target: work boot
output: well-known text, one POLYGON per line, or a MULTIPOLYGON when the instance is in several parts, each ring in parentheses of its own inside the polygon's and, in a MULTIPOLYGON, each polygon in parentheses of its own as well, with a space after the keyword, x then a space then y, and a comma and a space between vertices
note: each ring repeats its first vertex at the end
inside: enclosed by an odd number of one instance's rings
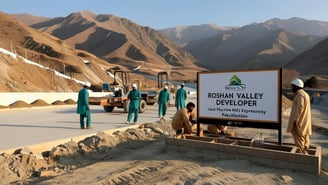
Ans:
POLYGON ((87 126, 86 129, 92 129, 92 127, 91 126, 87 126))
POLYGON ((79 127, 82 129, 85 129, 85 127, 83 126, 79 127))

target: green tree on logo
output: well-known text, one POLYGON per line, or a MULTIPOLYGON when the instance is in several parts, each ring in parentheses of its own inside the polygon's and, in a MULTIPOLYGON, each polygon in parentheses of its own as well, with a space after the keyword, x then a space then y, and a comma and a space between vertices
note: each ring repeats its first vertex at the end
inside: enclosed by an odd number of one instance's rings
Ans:
POLYGON ((230 85, 241 85, 241 81, 239 77, 237 75, 233 75, 230 80, 229 86, 230 85))

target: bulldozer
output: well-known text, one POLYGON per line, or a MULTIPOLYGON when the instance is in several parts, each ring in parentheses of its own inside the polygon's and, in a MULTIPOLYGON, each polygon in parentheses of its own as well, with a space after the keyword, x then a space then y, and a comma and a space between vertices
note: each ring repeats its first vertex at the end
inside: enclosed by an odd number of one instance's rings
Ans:
POLYGON ((139 109, 139 113, 145 112, 147 105, 153 105, 158 101, 159 88, 165 87, 163 86, 168 80, 168 75, 166 72, 162 72, 158 73, 158 86, 154 88, 148 88, 142 87, 140 80, 136 79, 132 81, 130 79, 130 72, 122 70, 115 70, 114 73, 114 80, 111 84, 105 83, 102 84, 102 92, 108 92, 107 96, 101 97, 89 97, 89 105, 98 105, 103 106, 105 112, 113 112, 114 108, 123 108, 124 113, 127 113, 129 108, 129 100, 127 97, 128 93, 131 89, 131 83, 135 83, 140 91, 142 99, 140 100, 139 109))

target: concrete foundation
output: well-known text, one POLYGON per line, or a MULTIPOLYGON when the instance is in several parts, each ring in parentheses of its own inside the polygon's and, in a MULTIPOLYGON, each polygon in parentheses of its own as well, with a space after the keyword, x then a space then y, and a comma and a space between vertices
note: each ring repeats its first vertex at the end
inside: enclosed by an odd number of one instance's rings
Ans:
POLYGON ((217 152, 218 157, 223 158, 235 158, 247 160, 265 166, 275 168, 287 169, 315 174, 319 175, 321 170, 321 146, 311 146, 308 151, 308 155, 296 153, 296 147, 291 144, 286 143, 279 145, 272 142, 265 142, 261 145, 258 145, 253 141, 249 139, 237 138, 214 138, 208 137, 188 136, 184 139, 179 139, 171 137, 165 139, 165 146, 170 149, 179 149, 184 148, 187 150, 209 150, 217 152))

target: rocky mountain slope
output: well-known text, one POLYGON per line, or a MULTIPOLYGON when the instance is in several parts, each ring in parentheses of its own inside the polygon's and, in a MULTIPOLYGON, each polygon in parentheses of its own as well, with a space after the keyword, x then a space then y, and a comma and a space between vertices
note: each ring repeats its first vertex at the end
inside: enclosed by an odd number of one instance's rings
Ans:
POLYGON ((54 74, 54 70, 66 75, 82 81, 88 81, 95 85, 100 84, 105 81, 112 81, 112 77, 107 74, 106 70, 116 67, 124 67, 108 63, 104 60, 100 59, 94 55, 85 51, 75 49, 66 44, 61 40, 53 36, 36 30, 20 22, 8 15, 0 12, 0 47, 17 54, 16 59, 7 54, 0 52, 0 91, 71 91, 75 91, 81 88, 81 84, 78 84, 71 80, 60 77, 54 74), (32 65, 24 62, 23 58, 27 59, 47 68, 42 68, 36 65, 32 65))
MULTIPOLYGON (((175 42, 183 46, 187 44, 192 41, 211 37, 222 34, 230 34, 235 31, 243 27, 222 27, 215 24, 201 24, 203 25, 180 26, 158 30, 162 33, 166 35, 170 38, 175 42)), ((281 30, 285 30, 289 32, 306 35, 323 36, 328 36, 328 22, 312 20, 308 20, 300 18, 294 17, 295 18, 285 19, 274 18, 261 23, 254 23, 249 25, 251 25, 264 27, 272 31, 281 30)), ((249 26, 248 24, 244 26, 249 26)))
MULTIPOLYGON (((303 66, 304 69, 311 67, 311 63, 305 60, 299 60, 307 54, 302 55, 295 60, 299 61, 297 65, 288 63, 302 53, 313 47, 322 40, 326 38, 328 34, 328 23, 323 21, 307 20, 300 18, 291 18, 286 20, 275 18, 262 23, 255 23, 241 27, 221 27, 211 24, 205 24, 198 26, 183 26, 165 29, 159 31, 190 52, 198 61, 195 63, 192 57, 187 60, 183 60, 183 65, 178 62, 174 62, 177 57, 172 56, 172 49, 160 50, 166 53, 161 55, 162 59, 154 61, 155 56, 150 57, 145 54, 150 48, 154 48, 154 42, 147 39, 144 35, 151 35, 153 39, 160 35, 166 39, 163 35, 159 34, 150 28, 137 26, 128 20, 110 15, 95 15, 87 11, 72 14, 66 17, 56 18, 32 25, 36 28, 58 36, 64 39, 70 45, 89 50, 110 62, 123 65, 130 68, 141 67, 141 72, 154 73, 152 69, 157 69, 155 63, 160 63, 160 70, 164 70, 176 72, 178 78, 182 78, 182 74, 188 77, 188 72, 180 73, 185 69, 190 70, 192 75, 194 74, 195 64, 211 70, 241 69, 275 67, 287 67, 293 70, 301 70, 299 66, 303 66), (103 38, 106 33, 109 37, 114 35, 114 37, 105 41, 99 41, 99 37, 103 38), (91 28, 98 31, 89 36, 91 28), (108 55, 105 48, 109 48, 110 53, 108 55), (78 41, 82 38, 87 38, 83 41, 78 41), (140 40, 141 36, 146 39, 140 40), (119 36, 119 32, 124 35, 119 36), (127 41, 122 41, 125 37, 127 41), (146 55, 147 62, 144 61, 146 55), (103 32, 99 31, 101 27, 103 32)), ((316 74, 325 69, 324 64, 319 62, 322 68, 312 68, 311 73, 316 74)), ((307 70, 303 70, 299 72, 305 75, 307 70)), ((156 50, 156 56, 160 49, 155 46, 156 50)), ((158 44, 159 41, 155 39, 157 46, 165 44, 158 44)), ((172 43, 170 40, 164 43, 172 43)))
POLYGON ((182 46, 184 46, 190 42, 190 41, 202 39, 211 37, 220 34, 231 31, 239 28, 235 27, 221 27, 217 25, 213 24, 202 24, 202 25, 182 26, 181 26, 159 30, 158 31, 166 35, 175 42, 182 46))
POLYGON ((169 71, 179 73, 181 77, 193 75, 198 71, 203 70, 195 64, 194 58, 187 52, 164 35, 153 29, 148 27, 142 27, 127 19, 117 17, 113 15, 105 14, 96 15, 88 11, 73 13, 66 17, 57 18, 31 25, 32 27, 55 36, 61 39, 70 46, 78 49, 85 50, 111 63, 122 65, 130 69, 139 68, 140 72, 155 74, 160 71, 169 71))
POLYGON ((24 23, 28 25, 36 24, 42 22, 47 21, 51 19, 52 19, 52 18, 36 16, 29 14, 11 14, 11 16, 24 23))
MULTIPOLYGON (((291 18, 286 20, 275 18, 262 23, 255 23, 238 28, 224 27, 219 27, 215 25, 186 26, 166 29, 160 31, 165 34, 178 43, 182 45, 196 58, 200 61, 199 63, 205 68, 218 70, 258 68, 267 67, 279 67, 287 65, 288 62, 303 52, 312 48, 316 44, 327 37, 328 33, 328 22, 302 19, 303 18, 291 18)), ((312 66, 308 62, 305 66, 312 66)))
POLYGON ((271 30, 275 30, 282 29, 286 30, 289 32, 297 33, 305 35, 326 36, 328 35, 328 22, 323 21, 311 20, 301 19, 303 18, 292 17, 294 18, 286 19, 281 19, 277 18, 271 19, 259 24, 266 27, 271 30))
POLYGON ((300 74, 305 75, 323 75, 327 76, 328 66, 328 39, 325 39, 309 50, 306 51, 301 54, 284 66, 286 68, 290 69, 294 69, 300 72, 300 74))
POLYGON ((241 28, 230 33, 222 34, 212 37, 195 41, 192 41, 184 47, 199 60, 203 67, 219 70, 244 69, 250 69, 270 67, 280 67, 299 54, 317 44, 322 38, 317 36, 301 35, 282 30, 272 31, 261 25, 249 25, 241 28))

